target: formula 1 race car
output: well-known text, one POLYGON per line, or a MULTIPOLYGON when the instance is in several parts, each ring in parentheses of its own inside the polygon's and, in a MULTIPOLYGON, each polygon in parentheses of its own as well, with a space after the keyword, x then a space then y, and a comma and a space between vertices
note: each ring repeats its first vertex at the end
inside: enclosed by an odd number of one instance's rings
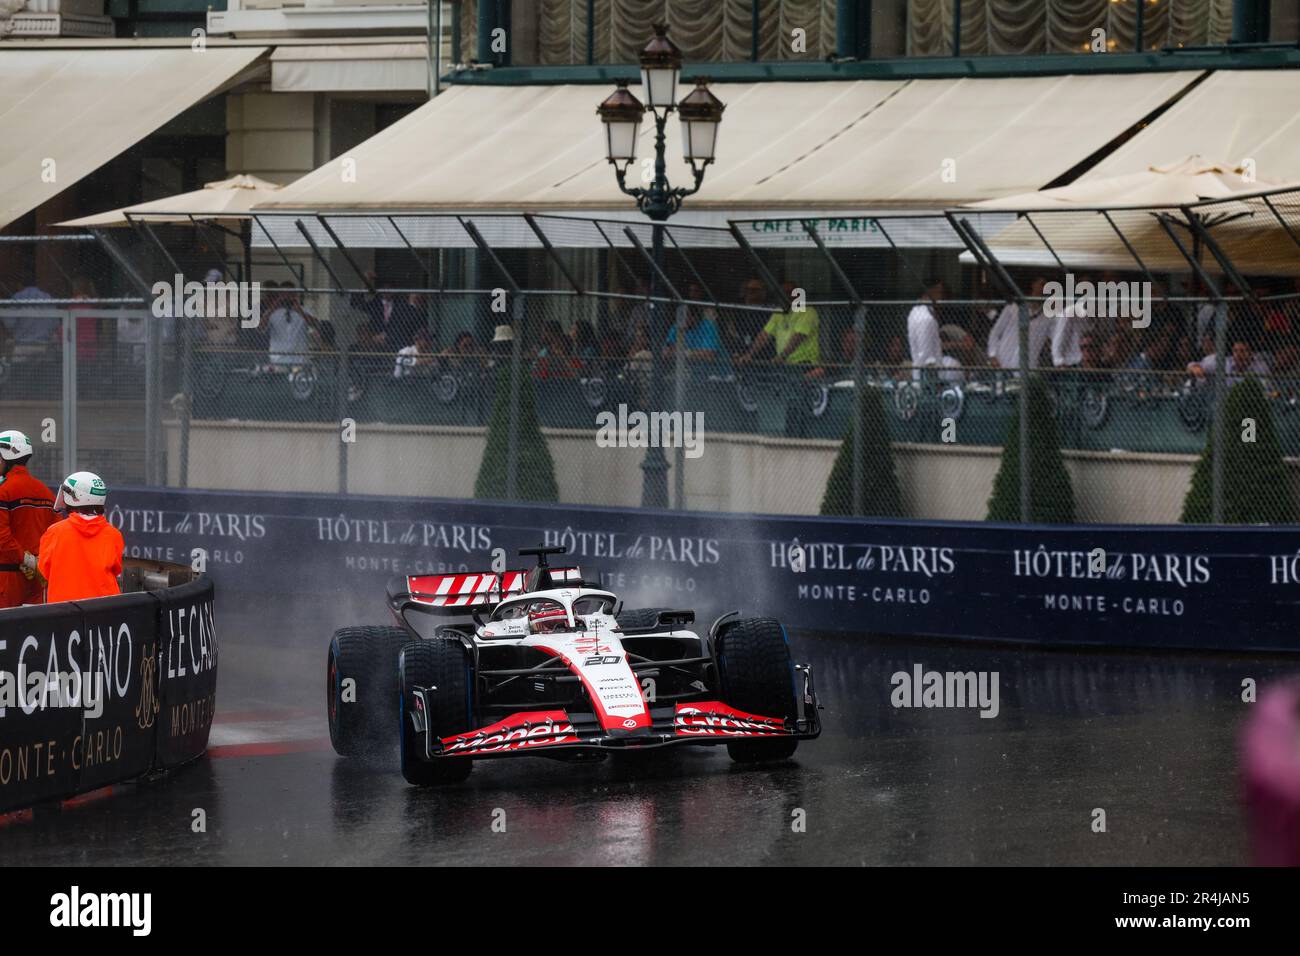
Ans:
POLYGON ((818 737, 821 725, 810 667, 792 664, 785 628, 776 619, 723 615, 701 636, 691 629, 694 611, 653 608, 624 610, 614 594, 582 579, 577 567, 549 567, 547 558, 566 549, 541 547, 518 552, 538 559, 533 570, 411 576, 390 583, 387 600, 400 627, 343 627, 331 639, 327 662, 328 723, 334 750, 345 756, 382 751, 397 730, 403 776, 419 786, 464 780, 476 759, 527 754, 577 760, 677 744, 725 745, 738 763, 778 760, 792 756, 799 740, 818 737), (440 624, 441 617, 461 617, 461 621, 440 624))

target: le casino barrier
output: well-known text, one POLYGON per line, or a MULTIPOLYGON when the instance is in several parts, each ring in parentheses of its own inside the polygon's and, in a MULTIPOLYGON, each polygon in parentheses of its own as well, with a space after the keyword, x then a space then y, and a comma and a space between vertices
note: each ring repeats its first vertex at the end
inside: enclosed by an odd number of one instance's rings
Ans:
POLYGON ((692 607, 703 625, 728 610, 778 617, 789 626, 817 630, 1106 647, 1288 652, 1300 650, 1294 612, 1300 597, 1300 528, 1286 527, 1064 526, 752 515, 457 500, 140 488, 115 489, 108 518, 122 529, 131 555, 196 564, 208 572, 232 606, 255 615, 256 625, 243 637, 273 643, 326 637, 335 626, 385 622, 384 585, 394 576, 524 567, 515 550, 536 544, 565 545, 588 580, 596 576, 630 606, 692 607))
POLYGON ((92 600, 0 610, 0 812, 84 793, 153 771, 172 769, 204 753, 214 711, 218 657, 212 580, 185 567, 130 560, 123 572, 123 594, 92 600))

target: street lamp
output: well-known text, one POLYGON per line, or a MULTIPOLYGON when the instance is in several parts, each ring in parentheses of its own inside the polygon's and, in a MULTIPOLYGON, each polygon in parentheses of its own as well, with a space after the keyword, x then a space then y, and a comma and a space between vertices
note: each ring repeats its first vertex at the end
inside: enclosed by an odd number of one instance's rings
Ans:
POLYGON ((619 82, 617 90, 599 105, 598 112, 606 130, 606 149, 609 162, 629 164, 635 160, 637 144, 645 108, 627 88, 627 82, 619 82))
POLYGON ((701 78, 691 93, 681 101, 677 108, 681 124, 684 159, 695 169, 695 163, 700 162, 700 169, 714 161, 718 130, 725 105, 707 88, 707 81, 701 78))
MULTIPOLYGON (((653 269, 651 274, 650 301, 651 368, 649 394, 656 397, 662 393, 661 348, 667 334, 667 312, 658 306, 660 275, 664 266, 663 222, 679 210, 684 198, 700 190, 707 166, 714 162, 718 129, 725 106, 708 89, 706 79, 699 80, 694 90, 678 103, 676 97, 682 62, 681 50, 668 38, 666 25, 655 25, 655 34, 640 56, 643 103, 627 89, 625 81, 596 109, 605 128, 607 159, 614 169, 620 191, 634 199, 638 209, 653 222, 653 269), (665 130, 669 114, 677 112, 680 116, 684 159, 691 166, 694 182, 691 187, 672 187, 666 175, 665 130), (654 175, 646 187, 628 187, 626 173, 635 160, 642 119, 647 108, 653 113, 655 125, 654 175)), ((661 446, 650 446, 643 462, 643 506, 666 507, 668 503, 666 474, 669 467, 661 446)))
POLYGON ((666 25, 655 24, 655 35, 641 52, 640 59, 642 85, 647 104, 655 111, 672 111, 676 100, 676 88, 682 64, 681 50, 668 38, 666 25))

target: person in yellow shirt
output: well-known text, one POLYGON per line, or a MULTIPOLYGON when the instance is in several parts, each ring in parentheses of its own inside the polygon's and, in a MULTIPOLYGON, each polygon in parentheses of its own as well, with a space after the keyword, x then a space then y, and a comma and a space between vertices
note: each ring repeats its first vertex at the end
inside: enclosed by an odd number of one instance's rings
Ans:
MULTIPOLYGON (((751 360, 772 341, 776 362, 788 365, 815 365, 820 362, 819 327, 819 317, 816 309, 808 305, 800 307, 792 305, 791 311, 775 312, 747 350, 737 358, 737 364, 748 364, 751 360)), ((782 282, 782 287, 788 299, 794 295, 795 286, 789 280, 782 282)))

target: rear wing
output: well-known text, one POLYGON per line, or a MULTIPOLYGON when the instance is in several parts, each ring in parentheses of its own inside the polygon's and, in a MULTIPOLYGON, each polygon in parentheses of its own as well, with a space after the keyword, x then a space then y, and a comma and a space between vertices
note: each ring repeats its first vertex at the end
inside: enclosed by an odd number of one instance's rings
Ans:
POLYGON ((390 581, 388 591, 389 605, 396 609, 412 605, 436 613, 458 614, 491 607, 511 596, 525 592, 527 577, 527 571, 506 571, 498 574, 494 572, 407 576, 390 581))

